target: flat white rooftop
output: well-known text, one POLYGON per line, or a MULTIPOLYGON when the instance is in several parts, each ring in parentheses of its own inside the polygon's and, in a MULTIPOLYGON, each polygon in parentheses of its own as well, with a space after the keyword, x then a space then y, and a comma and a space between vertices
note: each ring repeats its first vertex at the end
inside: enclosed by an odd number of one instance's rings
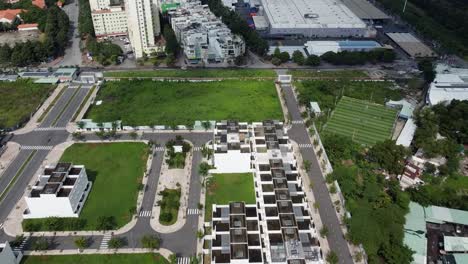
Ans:
POLYGON ((364 22, 360 19, 347 7, 342 2, 333 0, 262 0, 262 4, 271 26, 273 27, 296 28, 362 28, 366 26, 364 22))

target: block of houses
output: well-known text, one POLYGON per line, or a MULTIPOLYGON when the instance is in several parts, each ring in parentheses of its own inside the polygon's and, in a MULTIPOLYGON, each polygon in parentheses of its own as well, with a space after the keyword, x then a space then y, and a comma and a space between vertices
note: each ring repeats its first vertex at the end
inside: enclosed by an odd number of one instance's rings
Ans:
POLYGON ((83 207, 91 188, 92 184, 88 179, 84 165, 74 165, 70 163, 58 163, 55 165, 50 165, 46 166, 41 174, 40 174, 36 183, 27 194, 25 198, 28 208, 22 216, 26 219, 35 218, 58 217, 78 217, 83 207))

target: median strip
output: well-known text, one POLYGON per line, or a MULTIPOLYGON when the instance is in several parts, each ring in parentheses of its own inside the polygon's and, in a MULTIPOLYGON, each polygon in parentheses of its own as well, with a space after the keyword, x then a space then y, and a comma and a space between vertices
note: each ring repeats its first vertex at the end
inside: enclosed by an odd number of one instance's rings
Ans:
POLYGON ((63 114, 64 112, 68 107, 69 106, 76 95, 81 88, 80 86, 78 89, 77 87, 72 96, 66 104, 62 109, 59 114, 54 120, 51 126, 55 126, 58 121, 63 114))
POLYGON ((22 173, 37 151, 38 150, 33 150, 30 154, 26 160, 21 166, 20 168, 14 176, 0 196, 0 202, 2 202, 4 198, 13 185, 16 183, 17 179, 22 173))
POLYGON ((80 105, 78 109, 75 113, 72 119, 73 122, 77 120, 76 119, 79 114, 89 99, 93 93, 96 87, 97 86, 93 86, 87 94, 85 98, 80 105))

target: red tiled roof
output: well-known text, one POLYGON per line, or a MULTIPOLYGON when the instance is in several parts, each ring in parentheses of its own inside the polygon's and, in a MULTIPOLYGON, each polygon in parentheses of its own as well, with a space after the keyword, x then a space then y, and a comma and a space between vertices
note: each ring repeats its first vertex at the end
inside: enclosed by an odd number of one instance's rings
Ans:
POLYGON ((22 24, 17 26, 18 29, 27 28, 37 28, 38 26, 38 24, 36 23, 31 23, 29 24, 22 24))
POLYGON ((5 10, 0 10, 0 19, 4 19, 3 18, 7 19, 11 21, 15 19, 15 17, 23 11, 22 9, 7 9, 5 10))
POLYGON ((45 0, 32 0, 32 4, 38 7, 43 9, 44 8, 46 7, 45 0))

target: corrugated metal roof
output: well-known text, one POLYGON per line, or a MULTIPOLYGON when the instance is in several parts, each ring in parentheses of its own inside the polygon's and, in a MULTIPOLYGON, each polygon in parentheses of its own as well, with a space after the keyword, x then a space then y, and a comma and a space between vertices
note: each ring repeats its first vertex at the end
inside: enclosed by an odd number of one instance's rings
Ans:
POLYGON ((430 206, 425 209, 426 215, 426 221, 430 222, 439 223, 453 223, 457 224, 468 225, 468 211, 464 211, 455 209, 448 208, 436 206, 430 206))
POLYGON ((425 219, 424 208, 420 205, 414 202, 410 202, 409 206, 410 212, 405 216, 406 222, 404 228, 405 235, 404 238, 404 244, 406 245, 414 251, 412 263, 417 264, 426 264, 427 248, 427 240, 425 236, 426 230, 426 224, 425 219))
POLYGON ((444 250, 450 252, 461 252, 468 251, 468 237, 462 237, 448 236, 444 236, 444 250))

